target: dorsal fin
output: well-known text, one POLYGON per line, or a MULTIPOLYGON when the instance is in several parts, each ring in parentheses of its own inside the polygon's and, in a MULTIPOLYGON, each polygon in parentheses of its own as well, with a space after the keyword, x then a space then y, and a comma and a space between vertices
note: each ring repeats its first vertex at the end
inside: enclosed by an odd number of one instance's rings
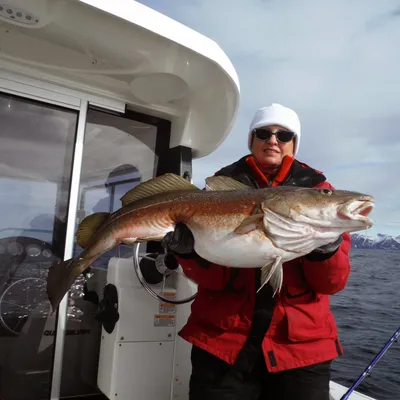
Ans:
POLYGON ((153 178, 140 184, 126 193, 125 195, 121 197, 122 206, 125 206, 133 202, 156 194, 168 192, 176 190, 201 190, 192 184, 184 178, 178 175, 169 173, 153 178))
POLYGON ((218 176, 211 176, 206 179, 206 186, 205 186, 207 191, 221 191, 240 190, 253 189, 253 188, 242 183, 230 177, 216 175, 218 176))
POLYGON ((78 228, 76 234, 76 238, 78 245, 82 248, 86 248, 90 241, 93 236, 99 228, 108 218, 110 214, 105 212, 98 212, 93 214, 89 215, 83 219, 78 228))

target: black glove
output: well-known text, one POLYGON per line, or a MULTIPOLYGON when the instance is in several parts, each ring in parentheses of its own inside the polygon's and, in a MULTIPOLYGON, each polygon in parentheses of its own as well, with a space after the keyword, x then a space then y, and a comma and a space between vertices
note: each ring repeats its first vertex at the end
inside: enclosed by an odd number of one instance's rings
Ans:
POLYGON ((175 227, 174 231, 167 233, 164 237, 162 241, 162 246, 168 251, 176 254, 180 256, 191 256, 195 255, 194 246, 194 238, 192 233, 186 225, 182 223, 178 223, 175 227))
POLYGON ((324 261, 328 259, 334 255, 337 251, 343 240, 343 236, 339 236, 338 239, 333 242, 327 244, 318 248, 317 248, 307 255, 305 257, 307 260, 312 261, 324 261))
POLYGON ((175 227, 174 231, 166 234, 161 242, 162 246, 166 249, 167 252, 170 252, 184 259, 196 259, 199 265, 204 268, 208 268, 211 263, 204 259, 199 256, 194 249, 194 238, 192 233, 188 227, 183 223, 178 223, 175 227))

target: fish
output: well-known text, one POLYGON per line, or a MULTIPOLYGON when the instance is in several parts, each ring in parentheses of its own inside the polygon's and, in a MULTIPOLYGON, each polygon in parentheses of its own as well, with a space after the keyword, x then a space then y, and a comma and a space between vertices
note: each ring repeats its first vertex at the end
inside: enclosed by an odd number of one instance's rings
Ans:
POLYGON ((261 289, 267 282, 273 287, 273 296, 282 289, 283 263, 307 254, 319 247, 332 242, 345 232, 351 232, 369 229, 374 224, 369 215, 375 204, 373 196, 353 191, 281 186, 264 188, 251 188, 230 177, 214 176, 207 178, 205 188, 200 189, 181 176, 168 173, 139 184, 121 197, 122 207, 113 213, 98 212, 85 217, 76 230, 76 240, 82 250, 78 256, 52 265, 49 269, 46 288, 48 298, 54 311, 79 275, 85 271, 100 255, 121 244, 129 245, 149 241, 162 241, 166 234, 173 231, 177 223, 184 223, 192 232, 194 239, 194 249, 199 256, 213 263, 234 268, 261 268, 261 289))

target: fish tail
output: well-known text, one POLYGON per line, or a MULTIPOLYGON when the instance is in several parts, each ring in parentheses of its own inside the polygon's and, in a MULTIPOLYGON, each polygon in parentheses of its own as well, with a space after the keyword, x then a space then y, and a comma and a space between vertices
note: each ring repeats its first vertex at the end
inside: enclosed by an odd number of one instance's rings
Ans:
POLYGON ((82 260, 72 258, 56 264, 53 264, 49 269, 47 279, 47 287, 46 287, 48 298, 52 307, 52 313, 54 312, 65 295, 73 283, 83 270, 82 260))

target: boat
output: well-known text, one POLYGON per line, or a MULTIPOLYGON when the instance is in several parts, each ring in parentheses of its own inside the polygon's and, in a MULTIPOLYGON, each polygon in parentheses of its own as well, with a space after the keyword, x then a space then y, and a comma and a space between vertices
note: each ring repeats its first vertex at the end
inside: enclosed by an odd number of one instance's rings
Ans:
MULTIPOLYGON (((121 246, 97 260, 88 273, 79 278, 53 315, 46 297, 45 282, 48 269, 53 262, 69 258, 79 251, 74 235, 78 222, 94 211, 112 211, 118 208, 121 195, 139 183, 166 172, 172 172, 193 180, 192 160, 207 156, 221 145, 233 126, 239 108, 240 88, 238 76, 232 63, 216 42, 134 0, 0 0, 0 207, 2 214, 0 229, 0 398, 5 400, 66 399, 187 400, 190 369, 189 345, 176 335, 190 313, 190 303, 196 293, 196 285, 174 270, 156 242, 133 247, 121 246)), ((331 381, 331 399, 339 400, 347 389, 331 381)), ((373 399, 355 391, 350 399, 373 399)))

